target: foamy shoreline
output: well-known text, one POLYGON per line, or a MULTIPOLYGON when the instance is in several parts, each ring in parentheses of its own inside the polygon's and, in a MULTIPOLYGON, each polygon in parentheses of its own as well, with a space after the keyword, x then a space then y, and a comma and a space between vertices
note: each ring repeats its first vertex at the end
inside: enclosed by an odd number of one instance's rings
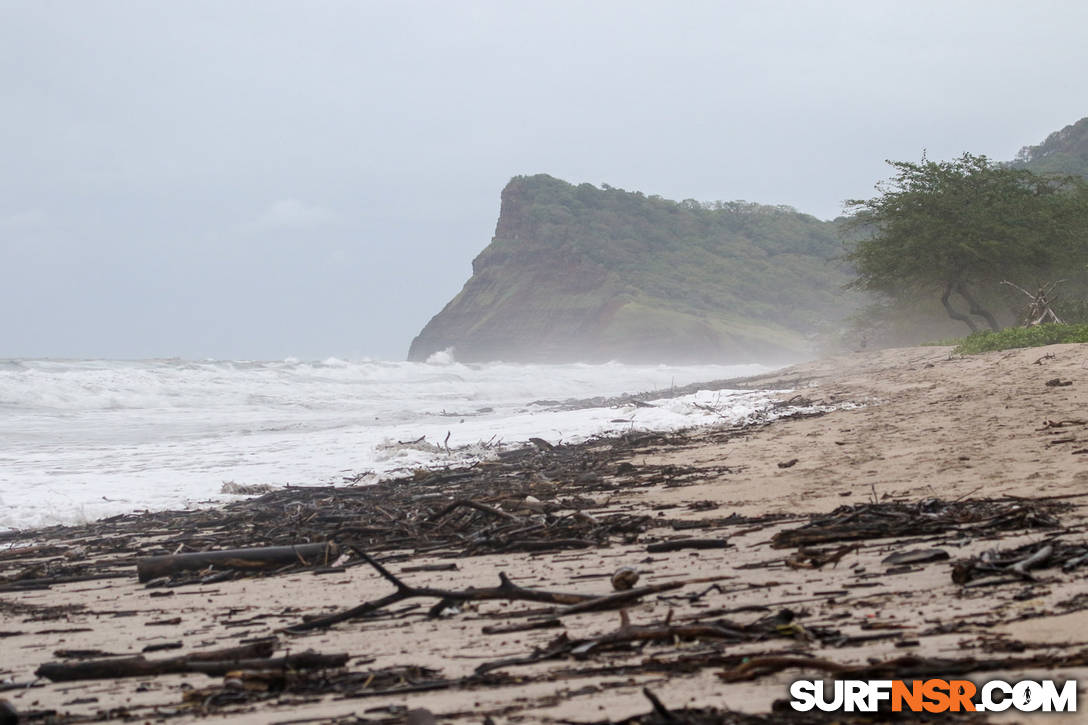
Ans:
MULTIPOLYGON (((321 485, 402 475, 422 467, 472 463, 497 444, 516 444, 537 436, 556 442, 639 429, 675 429, 716 420, 704 406, 720 406, 719 395, 664 400, 654 408, 614 399, 570 405, 561 402, 600 394, 611 396, 766 370, 760 366, 513 365, 501 363, 476 365, 327 360, 254 362, 168 360, 164 361, 27 361, 0 367, 0 437, 0 530, 94 520, 131 511, 181 509, 234 500, 221 494, 222 485, 321 485)), ((756 409, 758 395, 738 395, 734 415, 738 420, 756 409)))

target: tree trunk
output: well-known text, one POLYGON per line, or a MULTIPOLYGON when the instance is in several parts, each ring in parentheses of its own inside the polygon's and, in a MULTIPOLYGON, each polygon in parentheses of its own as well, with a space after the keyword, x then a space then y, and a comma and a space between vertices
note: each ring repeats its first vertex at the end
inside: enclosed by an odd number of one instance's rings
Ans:
POLYGON ((962 283, 958 283, 956 289, 961 296, 967 301, 970 307, 970 313, 984 318, 992 331, 1000 331, 1000 327, 991 313, 987 310, 979 305, 975 298, 970 294, 962 283))
POLYGON ((972 333, 977 331, 977 326, 970 317, 956 310, 952 305, 950 301, 950 296, 959 286, 958 282, 949 281, 941 297, 941 301, 947 313, 950 318, 962 322, 968 326, 972 333))

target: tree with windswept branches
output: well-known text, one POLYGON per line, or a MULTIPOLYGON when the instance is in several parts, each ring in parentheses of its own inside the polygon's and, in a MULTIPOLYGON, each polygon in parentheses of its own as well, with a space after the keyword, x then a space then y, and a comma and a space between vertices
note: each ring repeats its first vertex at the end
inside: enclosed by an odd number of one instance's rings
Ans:
POLYGON ((966 154, 952 161, 930 161, 923 155, 921 162, 889 161, 895 175, 875 188, 881 193, 871 199, 847 201, 848 227, 859 240, 852 243, 848 256, 859 276, 851 286, 888 295, 894 300, 937 294, 950 318, 964 322, 973 332, 979 328, 972 316, 980 317, 993 331, 1001 328, 985 301, 993 297, 1003 279, 1039 279, 1083 268, 1088 260, 1088 185, 1078 177, 1043 177, 1025 170, 991 163, 986 157, 966 154), (952 302, 957 295, 968 306, 965 313, 952 302))

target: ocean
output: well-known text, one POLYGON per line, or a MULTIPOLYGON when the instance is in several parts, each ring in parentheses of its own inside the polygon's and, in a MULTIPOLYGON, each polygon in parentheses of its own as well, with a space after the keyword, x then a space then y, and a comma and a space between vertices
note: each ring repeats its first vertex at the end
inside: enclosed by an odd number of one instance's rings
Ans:
POLYGON ((760 373, 770 369, 760 365, 706 366, 461 364, 440 353, 427 363, 330 360, 319 361, 61 360, 0 360, 0 531, 88 521, 125 512, 193 507, 234 500, 238 495, 224 492, 225 484, 272 485, 364 484, 415 470, 468 463, 535 436, 556 444, 633 430, 663 430, 747 419, 767 406, 767 395, 758 392, 710 391, 652 401, 652 407, 635 406, 570 408, 563 401, 650 391, 760 373))

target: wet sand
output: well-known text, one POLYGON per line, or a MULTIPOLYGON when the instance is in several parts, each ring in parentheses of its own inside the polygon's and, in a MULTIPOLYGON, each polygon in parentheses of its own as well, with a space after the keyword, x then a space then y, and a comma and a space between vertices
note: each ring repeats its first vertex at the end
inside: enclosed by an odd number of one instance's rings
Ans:
MULTIPOLYGON (((559 627, 503 634, 483 634, 484 628, 528 621, 510 613, 542 606, 525 602, 471 602, 437 619, 424 616, 434 600, 420 599, 421 607, 378 619, 349 621, 303 634, 285 634, 283 627, 390 594, 391 585, 366 565, 330 574, 296 573, 150 590, 132 576, 52 585, 48 589, 0 592, 0 679, 31 684, 36 668, 69 649, 134 654, 155 643, 180 642, 181 648, 147 654, 148 658, 176 656, 269 636, 277 637, 277 652, 349 653, 348 671, 373 673, 396 667, 433 668, 433 673, 405 675, 400 683, 465 679, 460 687, 374 695, 397 684, 322 691, 316 686, 252 699, 220 676, 184 674, 53 683, 0 692, 20 712, 55 711, 61 719, 268 722, 402 721, 406 709, 428 708, 440 722, 613 722, 651 709, 642 689, 651 689, 670 709, 705 706, 766 715, 794 679, 822 674, 810 668, 791 668, 739 683, 722 679, 742 661, 733 655, 809 657, 858 666, 914 654, 920 658, 1067 658, 1088 648, 1088 584, 1082 570, 1041 569, 1022 581, 969 588, 952 581, 950 560, 896 568, 881 561, 890 554, 916 548, 942 548, 955 560, 1053 537, 1073 543, 1085 540, 1088 475, 1088 345, 1061 345, 960 357, 941 347, 877 351, 803 364, 739 384, 789 389, 779 397, 833 410, 824 414, 788 418, 740 432, 703 429, 625 453, 632 465, 684 469, 683 486, 669 481, 599 492, 590 516, 616 512, 708 524, 705 528, 652 527, 603 547, 534 553, 499 553, 453 559, 419 553, 388 565, 395 574, 407 566, 457 564, 457 570, 403 573, 410 584, 451 589, 496 586, 501 571, 522 587, 606 595, 613 591, 608 577, 620 566, 635 567, 642 585, 696 578, 716 578, 717 589, 703 582, 642 598, 624 611, 635 627, 709 621, 747 628, 788 608, 795 619, 746 642, 678 638, 491 669, 491 679, 473 677, 479 665, 547 650, 564 631, 569 640, 598 638, 622 627, 618 611, 561 615, 559 627), (970 501, 1007 497, 1050 502, 1059 530, 1030 528, 860 540, 835 562, 810 569, 797 547, 774 548, 771 537, 839 507, 870 502, 970 501), (728 548, 649 553, 647 546, 683 536, 728 540, 728 548), (730 524, 729 515, 763 519, 757 524, 730 524), (840 637, 812 635, 833 629, 840 637)), ((80 528, 52 532, 36 544, 54 548, 0 555, 0 575, 8 579, 79 544, 80 528)), ((1087 678, 1088 664, 987 669, 969 675, 972 679, 1087 678)), ((970 722, 1084 722, 1083 716, 1005 715, 970 722)), ((562 499, 564 480, 549 481, 556 500, 562 499)), ((826 554, 842 542, 818 548, 826 554)))

